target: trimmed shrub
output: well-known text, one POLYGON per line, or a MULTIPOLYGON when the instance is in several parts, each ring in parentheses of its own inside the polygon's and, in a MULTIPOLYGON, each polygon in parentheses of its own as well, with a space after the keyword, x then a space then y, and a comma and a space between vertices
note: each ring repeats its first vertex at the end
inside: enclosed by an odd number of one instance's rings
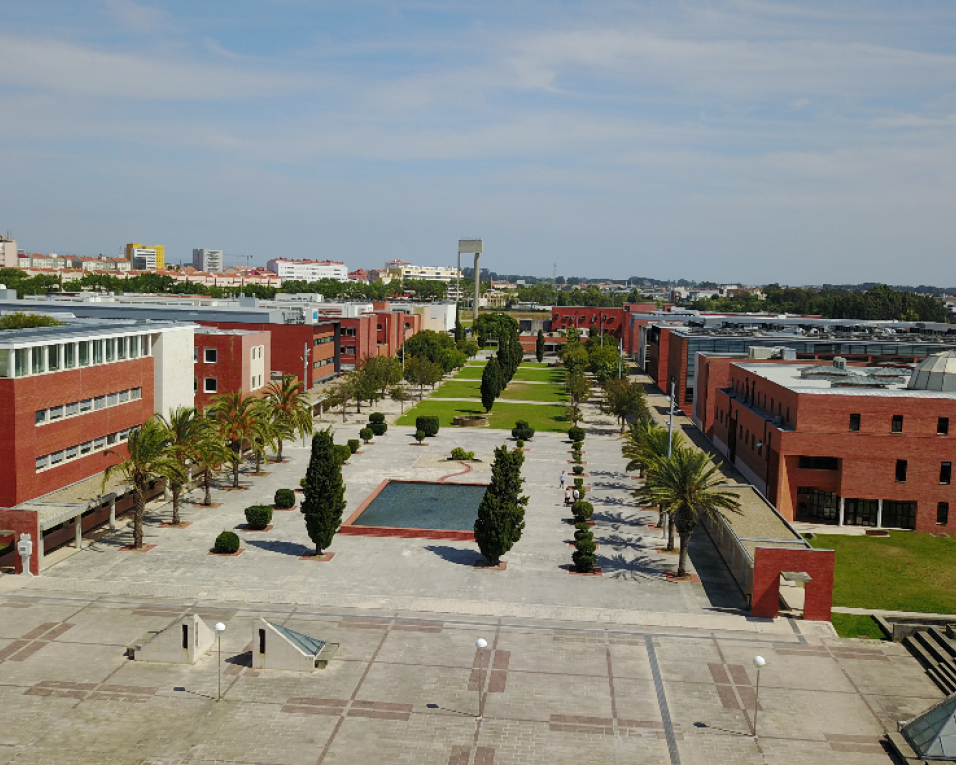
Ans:
POLYGON ((572 504, 571 510, 574 517, 577 522, 584 522, 591 518, 593 511, 593 505, 589 502, 582 500, 578 500, 572 504))
POLYGON ((583 442, 585 438, 585 432, 583 428, 577 427, 573 427, 568 430, 568 435, 571 441, 577 443, 583 442))
POLYGON ((524 448, 525 444, 525 441, 521 439, 518 439, 516 443, 517 446, 520 450, 520 448, 524 448))
POLYGON ((572 555, 572 559, 577 573, 593 573, 596 558, 595 554, 596 546, 593 540, 593 534, 589 531, 580 531, 576 533, 575 551, 572 555))
POLYGON ((378 412, 374 412, 369 415, 369 423, 376 424, 380 424, 385 422, 385 414, 378 412))
POLYGON ((512 429, 512 436, 517 440, 527 441, 532 439, 535 433, 535 429, 531 428, 528 422, 523 420, 517 420, 515 428, 512 429))
POLYGON ((587 539, 593 539, 593 534, 589 527, 581 529, 576 529, 575 534, 574 532, 575 543, 582 540, 587 539))
POLYGON ((415 434, 416 440, 421 444, 427 436, 423 430, 417 430, 415 434))
POLYGON ((261 530, 266 528, 272 520, 273 511, 272 507, 263 505, 246 507, 245 512, 245 518, 250 529, 261 530))
POLYGON ((572 472, 576 475, 582 475, 584 471, 584 469, 582 465, 574 465, 572 468, 572 472))
POLYGON ((374 434, 371 428, 365 427, 360 430, 359 435, 362 440, 367 444, 370 442, 374 434))
POLYGON ((377 436, 383 436, 387 432, 388 426, 385 422, 381 423, 371 423, 369 427, 373 434, 377 436))
POLYGON ((347 444, 349 449, 352 454, 356 453, 359 449, 361 445, 360 439, 348 439, 347 444))
POLYGON ((420 416, 416 418, 416 431, 421 431, 425 433, 426 437, 434 437, 439 431, 440 421, 438 416, 420 416))
POLYGON ((475 452, 471 451, 467 451, 460 447, 454 447, 451 452, 451 460, 473 460, 475 452))
POLYGON ((301 488, 304 488, 306 483, 306 481, 305 477, 304 477, 300 479, 299 483, 301 488))
POLYGON ((576 477, 572 480, 574 480, 574 484, 575 488, 582 489, 582 488, 584 484, 584 479, 580 477, 576 477))
POLYGON ((340 444, 338 445, 334 445, 333 450, 336 457, 340 465, 345 463, 351 456, 352 452, 349 446, 340 444))
POLYGON ((239 551, 240 541, 238 535, 231 531, 225 530, 216 537, 213 550, 217 553, 222 554, 234 554, 239 551))
POLYGON ((288 509, 294 507, 296 500, 294 491, 290 489, 279 489, 275 492, 274 499, 274 506, 280 509, 288 509))
POLYGON ((587 522, 583 520, 577 520, 574 525, 576 530, 584 530, 590 532, 590 528, 591 528, 587 522))

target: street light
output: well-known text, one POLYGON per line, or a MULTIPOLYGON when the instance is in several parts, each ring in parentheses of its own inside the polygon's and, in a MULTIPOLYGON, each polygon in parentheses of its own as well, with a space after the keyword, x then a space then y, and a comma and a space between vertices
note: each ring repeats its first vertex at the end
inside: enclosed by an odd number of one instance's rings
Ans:
POLYGON ((758 655, 753 658, 753 664, 757 671, 755 694, 755 706, 754 711, 753 734, 755 739, 757 736, 757 722, 759 707, 759 694, 760 670, 766 665, 766 661, 763 657, 758 655))
POLYGON ((218 668, 218 688, 217 701, 222 701, 221 676, 222 672, 221 661, 221 636, 227 627, 222 622, 218 622, 213 626, 216 632, 217 640, 218 668))
POLYGON ((483 652, 488 644, 486 640, 480 637, 475 644, 479 654, 479 680, 478 691, 479 711, 478 718, 479 720, 483 718, 483 687, 484 683, 483 660, 483 652))

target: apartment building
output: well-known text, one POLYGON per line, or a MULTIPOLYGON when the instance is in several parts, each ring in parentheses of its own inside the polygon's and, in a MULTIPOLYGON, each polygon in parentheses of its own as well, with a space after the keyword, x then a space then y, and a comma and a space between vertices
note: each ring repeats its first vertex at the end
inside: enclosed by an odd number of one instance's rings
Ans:
POLYGON ((208 407, 219 394, 239 392, 243 395, 262 395, 271 380, 271 334, 268 330, 224 329, 208 327, 198 327, 194 334, 193 380, 195 405, 199 410, 208 407))
POLYGON ((161 269, 165 268, 165 250, 164 245, 157 245, 145 246, 139 243, 128 243, 125 248, 126 257, 131 263, 133 268, 139 270, 146 270, 161 269))
POLYGON ((340 281, 348 281, 349 275, 348 269, 343 262, 327 260, 318 260, 283 258, 274 258, 267 261, 266 269, 277 274, 282 281, 299 281, 312 282, 324 279, 332 279, 340 281))
POLYGON ((223 270, 224 258, 222 249, 194 248, 192 252, 192 266, 196 271, 204 273, 221 273, 223 270))

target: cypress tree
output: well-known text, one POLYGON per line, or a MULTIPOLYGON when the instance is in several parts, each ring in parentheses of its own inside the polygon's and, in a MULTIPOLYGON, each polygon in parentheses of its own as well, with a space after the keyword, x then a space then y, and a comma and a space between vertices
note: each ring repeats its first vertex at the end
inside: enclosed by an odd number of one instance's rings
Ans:
POLYGON ((535 350, 536 358, 539 363, 543 362, 545 350, 545 337, 542 329, 539 329, 537 336, 535 350))
POLYGON ((496 359, 491 359, 486 365, 482 374, 480 390, 482 403, 487 413, 492 409, 495 400, 500 392, 498 365, 496 359))
POLYGON ((520 539, 524 526, 524 512, 529 498, 519 495, 524 481, 519 473, 525 456, 521 450, 510 451, 505 445, 496 449, 491 481, 480 504, 474 530, 479 549, 490 565, 499 565, 501 557, 520 539))
POLYGON ((346 503, 344 499, 345 486, 341 475, 341 464, 336 456, 331 427, 314 434, 312 441, 312 452, 304 483, 304 497, 300 511, 304 514, 308 534, 316 546, 316 555, 320 556, 330 544, 341 523, 346 503))

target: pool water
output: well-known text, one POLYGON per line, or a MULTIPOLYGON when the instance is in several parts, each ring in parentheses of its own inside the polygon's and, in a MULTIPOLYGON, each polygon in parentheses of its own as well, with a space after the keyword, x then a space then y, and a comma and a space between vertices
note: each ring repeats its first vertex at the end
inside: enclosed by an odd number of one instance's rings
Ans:
POLYGON ((473 530, 478 508, 486 489, 486 485, 390 481, 378 494, 355 521, 353 525, 425 529, 469 531, 473 530))

